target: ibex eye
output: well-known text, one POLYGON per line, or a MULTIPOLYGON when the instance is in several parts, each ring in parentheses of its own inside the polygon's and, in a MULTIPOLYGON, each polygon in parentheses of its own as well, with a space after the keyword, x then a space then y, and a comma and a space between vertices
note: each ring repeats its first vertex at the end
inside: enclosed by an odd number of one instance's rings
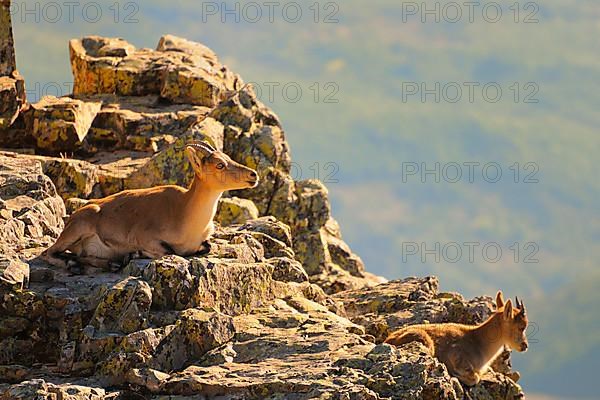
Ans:
POLYGON ((220 170, 224 168, 225 167, 224 163, 218 163, 216 166, 216 168, 220 170))

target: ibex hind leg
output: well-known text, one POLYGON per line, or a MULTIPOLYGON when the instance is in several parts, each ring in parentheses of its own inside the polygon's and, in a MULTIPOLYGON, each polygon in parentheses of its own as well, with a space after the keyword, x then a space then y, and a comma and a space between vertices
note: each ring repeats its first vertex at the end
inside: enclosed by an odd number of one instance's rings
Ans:
POLYGON ((95 221, 99 207, 86 206, 73 215, 66 225, 56 242, 49 248, 41 254, 41 258, 50 264, 58 267, 67 268, 73 260, 79 253, 78 249, 81 245, 81 241, 94 234, 95 230, 93 221, 95 221), (69 249, 73 254, 64 253, 69 249))

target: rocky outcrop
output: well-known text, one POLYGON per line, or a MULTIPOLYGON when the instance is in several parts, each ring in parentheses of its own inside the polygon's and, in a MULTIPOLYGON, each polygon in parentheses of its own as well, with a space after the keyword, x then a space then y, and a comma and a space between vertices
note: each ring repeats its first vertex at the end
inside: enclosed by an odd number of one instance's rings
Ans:
POLYGON ((49 178, 43 174, 40 163, 34 160, 21 160, 16 158, 0 155, 0 236, 2 240, 0 244, 0 285, 20 289, 27 285, 29 278, 29 266, 20 259, 30 257, 38 252, 40 248, 50 245, 63 228, 63 217, 65 213, 65 208, 62 199, 57 195, 55 187, 49 178))
POLYGON ((11 0, 0 0, 0 77, 5 76, 10 76, 16 69, 14 46, 11 21, 11 0))
POLYGON ((235 160, 256 169, 262 178, 258 188, 236 192, 235 196, 246 202, 242 209, 226 198, 221 204, 218 220, 224 224, 241 223, 251 217, 271 215, 290 226, 294 237, 293 247, 297 261, 303 264, 312 282, 317 283, 329 293, 380 283, 380 279, 365 272, 363 263, 342 240, 336 222, 332 219, 327 189, 317 180, 294 181, 290 176, 291 156, 284 132, 277 116, 257 99, 251 87, 243 86, 243 80, 220 63, 214 53, 203 45, 168 35, 161 38, 156 50, 138 49, 121 39, 90 37, 70 42, 71 56, 75 85, 73 98, 44 98, 23 113, 28 139, 24 138, 20 146, 33 145, 35 153, 47 155, 37 157, 65 200, 71 197, 89 198, 106 196, 124 189, 146 187, 168 183, 187 185, 193 175, 183 150, 185 143, 191 140, 208 140, 235 160), (55 157, 68 150, 80 155, 78 160, 55 157), (212 88, 203 90, 205 83, 212 88), (180 93, 179 97, 167 93, 180 93))
POLYGON ((26 95, 24 81, 16 69, 16 65, 11 20, 11 0, 0 0, 0 141, 9 142, 9 133, 5 130, 14 123, 26 101, 26 95))
POLYGON ((89 37, 69 42, 75 83, 73 96, 47 99, 19 108, 0 137, 1 145, 12 149, 0 153, 0 399, 195 399, 216 398, 239 399, 519 399, 524 397, 504 356, 475 388, 464 388, 425 348, 415 343, 398 348, 381 343, 389 331, 406 324, 450 321, 474 323, 484 320, 493 309, 490 297, 467 301, 457 294, 439 292, 436 278, 417 278, 388 282, 367 272, 362 261, 343 240, 337 222, 332 218, 327 188, 317 180, 294 181, 290 175, 291 155, 280 121, 234 73, 220 63, 214 52, 202 45, 168 35, 161 38, 156 50, 138 49, 121 39, 89 37), (258 170, 262 180, 258 188, 231 193, 220 201, 210 253, 200 257, 167 256, 156 260, 135 259, 119 272, 87 268, 84 275, 74 276, 63 270, 52 268, 35 257, 55 240, 63 227, 63 217, 92 199, 127 189, 170 183, 186 185, 193 176, 183 151, 186 141, 207 140, 239 162, 258 170), (61 157, 63 151, 77 158, 61 157))

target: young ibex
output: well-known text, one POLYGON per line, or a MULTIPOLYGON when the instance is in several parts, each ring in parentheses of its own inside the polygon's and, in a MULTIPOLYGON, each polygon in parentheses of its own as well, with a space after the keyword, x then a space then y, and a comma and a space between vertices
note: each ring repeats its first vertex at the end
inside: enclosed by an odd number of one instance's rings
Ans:
POLYGON ((456 377, 464 384, 470 386, 477 384, 490 365, 506 346, 521 352, 526 351, 528 346, 527 338, 525 334, 528 322, 524 304, 517 299, 514 308, 510 298, 505 304, 501 290, 496 297, 496 312, 481 324, 473 326, 452 323, 413 325, 394 331, 384 342, 398 346, 413 341, 422 342, 433 355, 446 365, 450 374, 456 377))
POLYGON ((43 259, 55 266, 79 268, 84 265, 106 268, 120 265, 133 255, 151 258, 157 258, 171 254, 183 256, 205 253, 209 250, 208 239, 214 231, 213 218, 216 212, 218 201, 224 191, 256 187, 259 179, 256 171, 238 163, 206 142, 195 142, 186 146, 186 153, 195 173, 194 180, 187 190, 179 186, 169 185, 137 190, 128 190, 100 199, 94 199, 78 210, 70 217, 56 243, 42 254, 43 259))

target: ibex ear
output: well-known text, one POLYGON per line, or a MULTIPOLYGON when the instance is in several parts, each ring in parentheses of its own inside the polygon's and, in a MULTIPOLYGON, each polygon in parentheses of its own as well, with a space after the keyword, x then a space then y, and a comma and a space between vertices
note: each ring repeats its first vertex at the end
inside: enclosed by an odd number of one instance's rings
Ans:
POLYGON ((193 166, 196 166, 197 162, 194 148, 191 146, 189 145, 185 147, 185 149, 186 155, 188 159, 193 166))
POLYGON ((500 289, 497 293, 496 298, 496 305, 497 309, 503 308, 504 304, 503 294, 501 290, 500 289))
POLYGON ((187 157, 193 168, 196 172, 197 172, 201 171, 202 159, 204 157, 202 153, 197 151, 197 149, 195 146, 188 145, 185 149, 187 157))
POLYGON ((512 302, 510 299, 506 301, 504 308, 503 315, 506 320, 511 319, 513 315, 513 309, 512 302))

